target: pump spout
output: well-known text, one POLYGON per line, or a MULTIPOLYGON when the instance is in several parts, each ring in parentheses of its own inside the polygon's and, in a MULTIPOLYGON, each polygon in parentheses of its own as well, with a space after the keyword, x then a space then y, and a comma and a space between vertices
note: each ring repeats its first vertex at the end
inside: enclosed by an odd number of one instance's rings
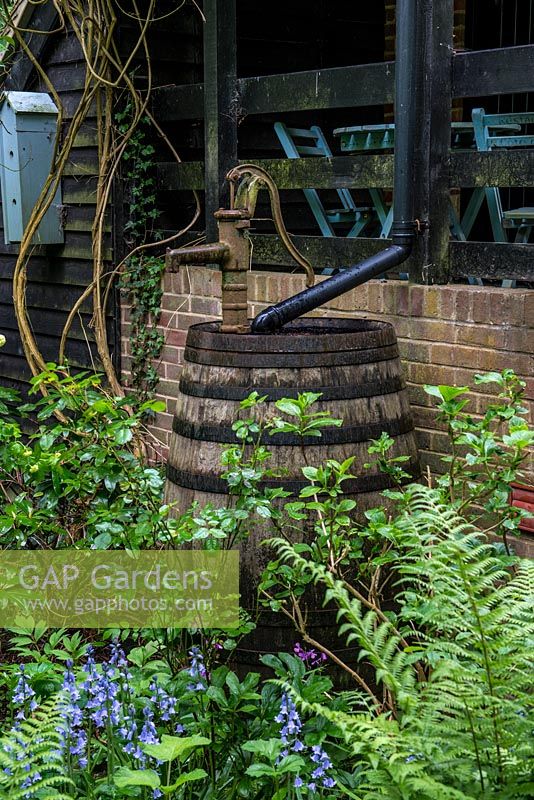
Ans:
POLYGON ((251 323, 251 333, 265 333, 277 331, 285 324, 309 312, 357 286, 406 261, 412 250, 416 232, 413 209, 413 183, 414 141, 416 129, 417 88, 416 73, 416 27, 417 23, 416 0, 397 0, 396 64, 395 69, 395 143, 394 166, 394 217, 391 234, 392 244, 384 250, 300 293, 262 311, 251 323))

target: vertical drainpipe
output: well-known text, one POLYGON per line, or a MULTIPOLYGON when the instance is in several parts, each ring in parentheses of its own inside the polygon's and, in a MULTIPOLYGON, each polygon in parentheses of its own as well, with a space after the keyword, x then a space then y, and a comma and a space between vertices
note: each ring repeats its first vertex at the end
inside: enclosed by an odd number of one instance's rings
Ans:
POLYGON ((418 100, 416 75, 417 63, 417 27, 416 0, 397 0, 396 23, 395 100, 394 201, 394 218, 391 231, 391 246, 327 279, 322 282, 262 311, 252 322, 251 332, 256 334, 274 332, 289 322, 307 313, 407 260, 412 250, 416 230, 413 208, 413 180, 414 146, 418 100))

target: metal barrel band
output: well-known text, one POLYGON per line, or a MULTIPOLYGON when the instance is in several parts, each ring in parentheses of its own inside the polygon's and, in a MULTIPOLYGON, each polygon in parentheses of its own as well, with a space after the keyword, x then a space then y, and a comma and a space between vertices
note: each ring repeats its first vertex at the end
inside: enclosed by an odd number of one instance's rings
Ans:
POLYGON ((337 366, 348 366, 390 360, 398 358, 398 348, 396 344, 388 346, 360 351, 348 351, 321 353, 278 353, 226 352, 199 349, 186 345, 184 356, 185 361, 212 366, 255 368, 285 368, 296 369, 308 367, 337 366))
POLYGON ((266 395, 266 402, 270 403, 285 398, 295 399, 300 394, 311 391, 321 394, 320 402, 324 402, 336 400, 346 400, 373 397, 400 392, 406 387, 402 376, 396 376, 391 378, 359 384, 335 386, 321 386, 317 387, 301 386, 276 387, 256 385, 248 387, 229 385, 220 385, 200 383, 182 378, 179 384, 180 392, 185 395, 201 398, 227 400, 240 402, 255 391, 261 396, 266 395))
MULTIPOLYGON (((186 471, 167 464, 167 479, 177 485, 190 490, 216 494, 228 494, 228 485, 225 480, 214 476, 186 471)), ((393 488, 397 485, 390 476, 382 473, 376 473, 368 475, 347 479, 343 484, 345 495, 377 492, 393 488)), ((295 494, 299 494, 302 489, 309 485, 309 481, 301 480, 281 479, 268 479, 260 483, 260 488, 282 488, 295 494)), ((413 469, 406 468, 407 472, 411 471, 411 480, 416 480, 419 476, 418 468, 414 465, 413 469)))
MULTIPOLYGON (((380 437, 383 431, 394 437, 411 432, 414 424, 408 415, 403 415, 397 419, 380 421, 356 426, 348 426, 328 428, 323 430, 320 437, 313 436, 303 437, 292 434, 278 433, 271 435, 264 433, 261 438, 261 443, 272 447, 287 446, 300 446, 304 444, 311 446, 351 444, 364 442, 380 437)), ((211 442, 231 445, 241 442, 231 427, 192 422, 175 416, 173 423, 173 432, 187 439, 198 441, 211 442)))

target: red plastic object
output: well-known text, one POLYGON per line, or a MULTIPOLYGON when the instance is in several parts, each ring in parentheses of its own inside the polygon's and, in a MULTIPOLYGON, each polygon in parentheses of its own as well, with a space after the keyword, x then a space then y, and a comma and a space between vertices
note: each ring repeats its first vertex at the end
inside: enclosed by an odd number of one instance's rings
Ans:
MULTIPOLYGON (((512 506, 524 509, 534 515, 534 487, 527 486, 519 484, 511 484, 511 496, 510 501, 512 506)), ((524 533, 534 534, 534 517, 523 519, 519 527, 524 533)))

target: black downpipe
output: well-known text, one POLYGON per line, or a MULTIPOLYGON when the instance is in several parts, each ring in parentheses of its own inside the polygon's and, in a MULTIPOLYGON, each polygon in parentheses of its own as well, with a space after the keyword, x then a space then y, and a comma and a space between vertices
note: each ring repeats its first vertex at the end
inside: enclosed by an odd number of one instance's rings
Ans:
POLYGON ((253 321, 251 327, 252 333, 274 332, 287 323, 309 312, 357 286, 404 262, 410 255, 415 237, 415 226, 413 208, 413 161, 417 106, 416 90, 416 0, 397 0, 395 83, 395 139, 394 162, 394 218, 391 231, 392 246, 346 269, 316 285, 262 311, 253 321))

